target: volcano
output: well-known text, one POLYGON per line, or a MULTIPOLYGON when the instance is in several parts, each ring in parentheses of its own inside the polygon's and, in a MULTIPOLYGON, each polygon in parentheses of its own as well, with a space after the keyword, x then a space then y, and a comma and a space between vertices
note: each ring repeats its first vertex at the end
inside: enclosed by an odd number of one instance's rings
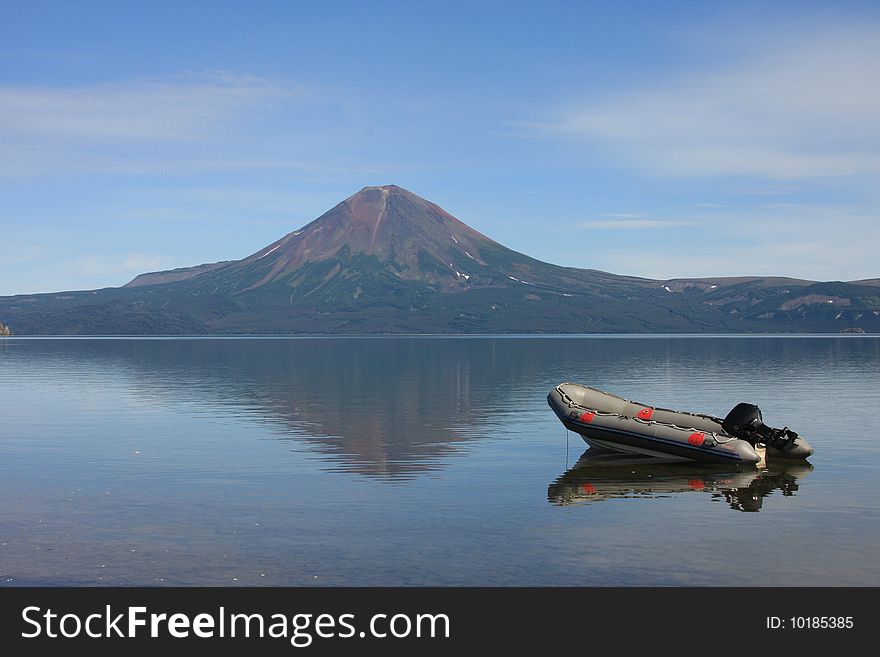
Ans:
POLYGON ((223 288, 235 294, 281 283, 298 289, 309 276, 291 278, 292 274, 317 263, 333 263, 328 271, 321 273, 323 285, 358 279, 364 275, 374 276, 382 272, 404 281, 420 281, 436 289, 447 291, 467 288, 471 275, 458 270, 473 269, 488 266, 480 255, 481 249, 502 247, 463 223, 439 207, 400 187, 390 185, 363 189, 304 227, 292 232, 250 256, 234 263, 217 263, 183 271, 157 272, 138 276, 125 287, 133 287, 195 277, 222 267, 230 286, 223 288))
POLYGON ((878 280, 824 283, 786 278, 757 277, 655 280, 559 266, 539 261, 507 248, 475 230, 436 205, 396 185, 366 187, 311 222, 243 259, 142 274, 121 288, 0 298, 0 319, 17 334, 243 334, 462 333, 827 332, 880 331, 878 280))

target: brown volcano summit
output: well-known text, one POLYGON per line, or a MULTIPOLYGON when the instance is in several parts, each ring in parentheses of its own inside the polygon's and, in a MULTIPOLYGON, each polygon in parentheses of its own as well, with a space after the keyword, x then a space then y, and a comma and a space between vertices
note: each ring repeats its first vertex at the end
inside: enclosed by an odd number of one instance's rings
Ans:
POLYGON ((293 232, 244 260, 243 264, 266 258, 273 265, 256 286, 262 285, 297 269, 305 263, 326 261, 337 256, 345 250, 352 255, 372 256, 394 268, 401 278, 411 280, 436 280, 436 276, 426 276, 422 267, 426 255, 438 263, 446 263, 450 267, 446 277, 462 278, 461 271, 456 277, 453 262, 462 253, 476 264, 485 265, 479 254, 482 246, 497 245, 438 206, 398 186, 388 185, 364 188, 301 229, 293 232))
MULTIPOLYGON (((403 280, 419 280, 442 285, 447 291, 464 286, 472 275, 460 270, 487 266, 481 255, 481 249, 503 247, 465 224, 438 206, 396 185, 367 186, 305 226, 286 235, 248 257, 232 263, 218 263, 180 270, 142 274, 125 286, 130 287, 182 280, 203 274, 222 266, 234 271, 256 270, 262 274, 246 288, 255 289, 283 278, 307 264, 325 262, 341 257, 372 256, 403 280)), ((330 279, 343 269, 340 264, 332 270, 330 279)))

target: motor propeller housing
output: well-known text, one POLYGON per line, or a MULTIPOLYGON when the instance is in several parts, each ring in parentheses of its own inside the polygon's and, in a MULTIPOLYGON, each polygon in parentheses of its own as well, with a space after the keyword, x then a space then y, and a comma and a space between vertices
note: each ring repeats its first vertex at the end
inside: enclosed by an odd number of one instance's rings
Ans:
POLYGON ((800 438, 798 434, 787 427, 780 429, 770 427, 764 424, 760 408, 754 404, 744 403, 739 403, 730 411, 722 422, 723 429, 728 434, 747 441, 753 445, 762 444, 782 456, 792 458, 805 458, 814 452, 804 439, 800 438))

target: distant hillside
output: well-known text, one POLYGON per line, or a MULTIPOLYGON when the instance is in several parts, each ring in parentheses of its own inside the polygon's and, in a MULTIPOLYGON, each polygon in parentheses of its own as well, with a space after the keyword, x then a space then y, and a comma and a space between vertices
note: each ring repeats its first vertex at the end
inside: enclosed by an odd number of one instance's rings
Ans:
POLYGON ((128 288, 182 281, 187 280, 221 267, 230 263, 230 261, 223 261, 215 263, 205 264, 192 267, 181 268, 167 271, 145 273, 138 276, 123 287, 128 288))
POLYGON ((142 274, 123 287, 86 291, 0 297, 0 315, 23 335, 45 334, 456 333, 842 332, 848 329, 880 332, 880 280, 821 282, 775 277, 755 277, 652 280, 548 264, 511 250, 471 228, 436 205, 397 186, 366 187, 310 223, 243 259, 142 274))

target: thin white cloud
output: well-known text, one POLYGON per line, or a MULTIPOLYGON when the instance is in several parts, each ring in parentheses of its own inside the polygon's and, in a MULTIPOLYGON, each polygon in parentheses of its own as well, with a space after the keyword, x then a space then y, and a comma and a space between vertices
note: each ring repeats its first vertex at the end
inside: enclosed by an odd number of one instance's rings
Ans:
POLYGON ((733 196, 748 197, 763 197, 767 196, 772 197, 790 196, 794 194, 798 191, 797 187, 789 185, 769 184, 759 186, 741 187, 732 192, 733 196))
POLYGON ((140 273, 168 268, 172 260, 166 256, 154 254, 134 253, 129 253, 118 257, 109 256, 88 256, 78 259, 73 265, 73 269, 80 273, 91 275, 98 274, 140 273))
POLYGON ((711 242, 659 243, 652 242, 644 246, 638 241, 622 244, 612 241, 588 252, 588 261, 569 260, 566 264, 596 268, 617 273, 660 279, 707 276, 771 275, 798 277, 815 280, 852 280, 877 277, 880 273, 876 255, 876 245, 880 239, 880 221, 871 208, 799 204, 784 207, 707 212, 694 221, 711 228, 714 238, 711 242))
POLYGON ((568 138, 579 138, 609 150, 624 160, 655 172, 678 175, 745 175, 781 179, 880 173, 880 37, 880 26, 867 24, 859 26, 832 25, 795 31, 794 36, 764 34, 739 44, 728 65, 687 75, 679 75, 641 85, 613 96, 573 104, 557 111, 549 121, 532 124, 532 128, 568 138))
POLYGON ((4 237, 7 238, 0 246, 0 267, 19 265, 24 263, 37 261, 45 256, 45 247, 41 245, 22 243, 13 238, 7 233, 4 237))
POLYGON ((209 135, 230 119, 279 99, 303 95, 303 90, 286 88, 262 78, 221 73, 213 73, 174 78, 82 86, 44 87, 0 85, 0 125, 3 133, 15 135, 19 139, 41 141, 48 139, 133 140, 199 139, 209 135))
POLYGON ((619 219, 617 220, 601 220, 578 222, 572 225, 573 228, 582 229, 606 229, 619 230, 646 229, 660 229, 673 227, 690 226, 697 225, 693 222, 689 221, 663 220, 635 219, 619 219))
POLYGON ((246 75, 213 72, 165 78, 73 86, 0 85, 0 178, 17 179, 44 175, 123 174, 172 175, 183 172, 305 167, 303 163, 272 157, 253 145, 260 145, 259 121, 281 109, 322 98, 325 92, 246 75), (241 138, 252 140, 247 148, 242 149, 241 138))

